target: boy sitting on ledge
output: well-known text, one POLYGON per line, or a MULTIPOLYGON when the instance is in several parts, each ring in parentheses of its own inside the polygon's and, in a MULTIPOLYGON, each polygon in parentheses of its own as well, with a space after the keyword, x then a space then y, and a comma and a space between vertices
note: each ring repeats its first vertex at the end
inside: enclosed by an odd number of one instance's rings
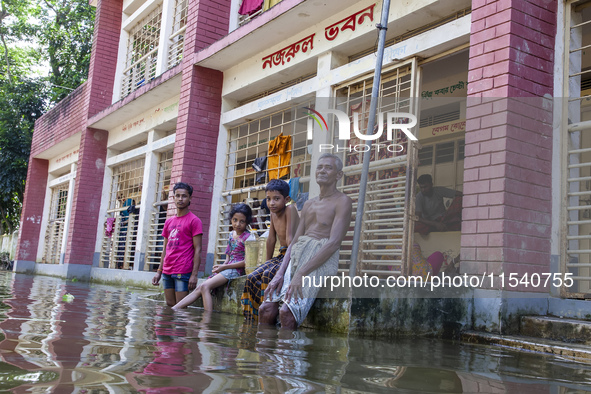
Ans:
POLYGON ((269 181, 266 187, 266 202, 271 214, 271 223, 266 244, 266 262, 259 266, 251 273, 247 277, 241 301, 244 315, 247 320, 258 318, 258 310, 263 301, 265 290, 281 265, 286 250, 290 243, 299 223, 299 216, 295 204, 285 205, 290 201, 289 193, 290 189, 288 183, 282 180, 274 179, 269 181), (273 257, 277 238, 278 238, 280 243, 279 256, 273 257))

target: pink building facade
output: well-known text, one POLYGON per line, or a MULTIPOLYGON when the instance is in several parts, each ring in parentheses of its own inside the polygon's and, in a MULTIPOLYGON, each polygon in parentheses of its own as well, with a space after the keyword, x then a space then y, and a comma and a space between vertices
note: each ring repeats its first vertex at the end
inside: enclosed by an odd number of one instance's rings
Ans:
MULTIPOLYGON (((381 86, 373 87, 376 29, 383 2, 343 0, 321 4, 307 0, 284 0, 267 9, 265 1, 253 15, 240 15, 242 0, 98 0, 89 80, 36 122, 16 259, 15 271, 91 279, 148 283, 160 259, 162 223, 171 214, 171 186, 180 180, 194 185, 193 210, 204 223, 202 273, 222 258, 228 231, 226 216, 232 203, 248 202, 257 213, 256 230, 265 231, 265 214, 259 209, 267 179, 279 177, 290 181, 296 201, 319 194, 313 178, 315 164, 322 152, 339 154, 345 165, 340 189, 357 199, 364 146, 355 136, 343 141, 331 115, 327 131, 312 123, 306 109, 339 109, 362 128, 366 123, 372 89, 380 88, 381 112, 414 113, 419 121, 413 131, 420 143, 379 139, 372 152, 358 273, 381 277, 411 275, 413 251, 420 247, 424 256, 440 250, 450 273, 459 259, 459 273, 491 279, 471 289, 474 327, 501 331, 502 322, 510 316, 525 314, 585 316, 590 310, 583 300, 591 293, 591 199, 591 139, 584 133, 591 125, 587 115, 590 58, 585 53, 591 34, 584 22, 591 20, 587 1, 527 0, 423 0, 391 5, 381 86), (435 184, 463 192, 462 230, 423 235, 413 232, 416 177, 431 173, 435 184), (270 142, 280 136, 288 137, 287 149, 279 152, 270 150, 270 142), (268 156, 266 173, 257 173, 251 163, 268 156), (273 167, 271 157, 278 158, 279 167, 273 167)), ((341 271, 348 272, 353 226, 341 250, 341 271)))

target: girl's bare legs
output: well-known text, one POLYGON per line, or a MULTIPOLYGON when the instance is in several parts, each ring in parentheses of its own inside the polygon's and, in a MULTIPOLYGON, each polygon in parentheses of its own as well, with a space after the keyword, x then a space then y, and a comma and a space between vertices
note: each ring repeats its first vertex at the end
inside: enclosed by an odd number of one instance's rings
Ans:
POLYGON ((228 280, 222 274, 218 274, 213 277, 205 281, 201 286, 201 294, 203 301, 204 310, 209 311, 213 310, 213 303, 211 295, 211 290, 216 288, 222 286, 228 282, 228 280))
POLYGON ((202 296, 201 291, 201 286, 204 284, 200 284, 193 292, 190 293, 171 308, 173 309, 177 309, 184 308, 196 301, 198 298, 202 296))

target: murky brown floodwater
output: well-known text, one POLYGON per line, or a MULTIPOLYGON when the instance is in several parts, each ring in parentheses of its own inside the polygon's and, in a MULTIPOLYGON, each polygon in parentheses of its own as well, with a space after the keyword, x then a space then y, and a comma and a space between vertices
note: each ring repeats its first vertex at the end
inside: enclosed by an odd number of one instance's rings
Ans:
POLYGON ((238 392, 293 393, 323 392, 334 393, 389 392, 573 393, 591 390, 591 365, 576 363, 549 356, 457 342, 422 339, 387 341, 370 340, 308 331, 291 332, 245 326, 240 316, 217 313, 206 315, 201 310, 193 309, 174 314, 160 302, 149 300, 147 291, 64 281, 54 278, 1 273, 0 278, 0 332, 0 390, 21 393, 123 393, 134 392, 157 393, 218 393, 238 392), (63 299, 66 293, 74 295, 70 303, 63 299))

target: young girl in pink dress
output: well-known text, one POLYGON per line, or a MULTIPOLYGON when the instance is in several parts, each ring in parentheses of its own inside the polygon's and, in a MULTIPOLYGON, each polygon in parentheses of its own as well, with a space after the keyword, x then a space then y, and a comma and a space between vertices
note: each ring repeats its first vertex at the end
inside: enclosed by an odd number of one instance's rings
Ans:
POLYGON ((235 205, 231 210, 229 215, 231 224, 233 230, 229 236, 228 245, 225 252, 226 256, 224 264, 214 265, 211 276, 191 293, 184 298, 172 308, 177 309, 183 308, 193 303, 202 296, 204 309, 207 311, 212 311, 212 301, 211 290, 226 284, 231 280, 236 278, 245 274, 245 245, 244 243, 250 234, 246 229, 252 218, 252 209, 246 204, 241 203, 235 205))

